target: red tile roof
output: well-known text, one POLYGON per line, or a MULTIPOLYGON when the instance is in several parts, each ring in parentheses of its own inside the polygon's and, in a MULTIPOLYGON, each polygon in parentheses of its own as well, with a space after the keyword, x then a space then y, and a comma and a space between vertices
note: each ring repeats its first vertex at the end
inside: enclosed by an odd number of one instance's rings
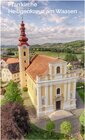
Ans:
POLYGON ((6 61, 7 64, 18 63, 19 62, 18 58, 8 58, 6 61))
POLYGON ((31 63, 26 70, 27 75, 28 74, 35 80, 37 75, 40 76, 38 75, 43 75, 48 73, 48 64, 52 62, 65 62, 65 61, 59 58, 47 57, 49 56, 41 55, 36 55, 38 56, 34 57, 31 63))

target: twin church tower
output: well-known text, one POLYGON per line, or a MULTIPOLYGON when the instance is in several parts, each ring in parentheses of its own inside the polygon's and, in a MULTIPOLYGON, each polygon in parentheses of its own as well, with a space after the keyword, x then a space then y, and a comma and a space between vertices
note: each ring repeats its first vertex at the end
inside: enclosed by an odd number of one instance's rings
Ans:
POLYGON ((28 86, 27 85, 27 81, 26 78, 27 80, 26 76, 26 72, 25 72, 27 67, 28 67, 30 62, 29 57, 29 44, 27 43, 28 39, 26 36, 25 31, 25 25, 23 21, 23 19, 20 26, 20 35, 19 42, 20 42, 18 46, 19 54, 19 62, 20 76, 20 82, 21 88, 28 86))

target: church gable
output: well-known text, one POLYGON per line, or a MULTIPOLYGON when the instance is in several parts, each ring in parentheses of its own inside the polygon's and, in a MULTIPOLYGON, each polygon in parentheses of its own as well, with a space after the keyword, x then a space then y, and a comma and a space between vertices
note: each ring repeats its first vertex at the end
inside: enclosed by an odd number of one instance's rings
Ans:
MULTIPOLYGON (((31 76, 35 81, 37 75, 38 76, 43 76, 49 74, 53 74, 53 73, 51 70, 52 73, 50 73, 50 64, 53 68, 57 63, 61 63, 65 62, 65 61, 59 58, 47 57, 49 56, 41 55, 37 55, 32 61, 31 63, 26 70, 26 73, 31 76)), ((58 70, 59 72, 59 69, 58 70)))

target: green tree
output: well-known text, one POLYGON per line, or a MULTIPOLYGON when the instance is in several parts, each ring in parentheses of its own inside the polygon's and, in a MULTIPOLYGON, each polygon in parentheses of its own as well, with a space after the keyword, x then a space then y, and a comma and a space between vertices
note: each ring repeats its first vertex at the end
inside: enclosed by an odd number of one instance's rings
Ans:
POLYGON ((80 116, 79 121, 80 119, 80 124, 84 126, 85 128, 85 122, 84 124, 85 120, 85 111, 83 111, 80 116))
POLYGON ((69 121, 65 121, 61 123, 60 128, 61 133, 64 133, 66 135, 64 136, 69 135, 70 135, 72 130, 72 127, 70 122, 69 121))
POLYGON ((76 55, 74 54, 68 53, 67 55, 66 53, 65 60, 70 62, 73 61, 77 61, 78 59, 76 55))
POLYGON ((30 124, 29 114, 28 113, 26 109, 25 111, 25 107, 22 104, 15 102, 12 103, 13 102, 7 103, 6 104, 1 106, 1 113, 2 111, 1 116, 2 120, 1 121, 1 139, 10 140, 14 139, 12 140, 18 139, 16 140, 21 140, 24 136, 25 135, 31 131, 30 124))
POLYGON ((69 140, 77 140, 77 138, 72 138, 69 140))
POLYGON ((83 111, 80 116, 79 119, 81 126, 81 133, 85 134, 84 133, 85 127, 85 111, 83 111))
POLYGON ((83 138, 85 140, 85 135, 84 133, 83 138))
POLYGON ((3 101, 2 99, 2 104, 6 103, 7 102, 22 102, 22 98, 20 93, 20 89, 18 88, 18 84, 14 82, 11 80, 8 84, 7 89, 6 87, 6 91, 3 101))
POLYGON ((84 54, 82 54, 81 59, 81 64, 84 68, 84 63, 85 57, 84 59, 84 54))
POLYGON ((50 135, 52 134, 52 132, 55 128, 55 123, 52 121, 48 121, 46 125, 46 129, 48 130, 50 135))

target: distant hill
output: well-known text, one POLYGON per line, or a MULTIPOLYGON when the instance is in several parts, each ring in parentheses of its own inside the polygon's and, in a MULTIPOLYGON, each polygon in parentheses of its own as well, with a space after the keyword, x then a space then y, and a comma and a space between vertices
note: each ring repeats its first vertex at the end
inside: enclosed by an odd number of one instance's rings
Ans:
MULTIPOLYGON (((33 49, 39 49, 39 51, 42 50, 55 51, 68 52, 72 52, 83 53, 84 49, 84 41, 82 40, 77 40, 79 41, 75 41, 64 43, 47 43, 40 45, 38 44, 34 45, 30 45, 30 48, 33 49)), ((15 45, 9 45, 5 46, 7 45, 2 45, 1 47, 2 49, 7 48, 5 49, 10 48, 16 48, 17 50, 17 46, 15 45)))
POLYGON ((38 48, 39 52, 41 50, 56 51, 67 52, 82 53, 83 53, 84 49, 84 41, 80 40, 76 41, 74 41, 66 43, 47 43, 40 45, 32 45, 31 48, 38 48))

